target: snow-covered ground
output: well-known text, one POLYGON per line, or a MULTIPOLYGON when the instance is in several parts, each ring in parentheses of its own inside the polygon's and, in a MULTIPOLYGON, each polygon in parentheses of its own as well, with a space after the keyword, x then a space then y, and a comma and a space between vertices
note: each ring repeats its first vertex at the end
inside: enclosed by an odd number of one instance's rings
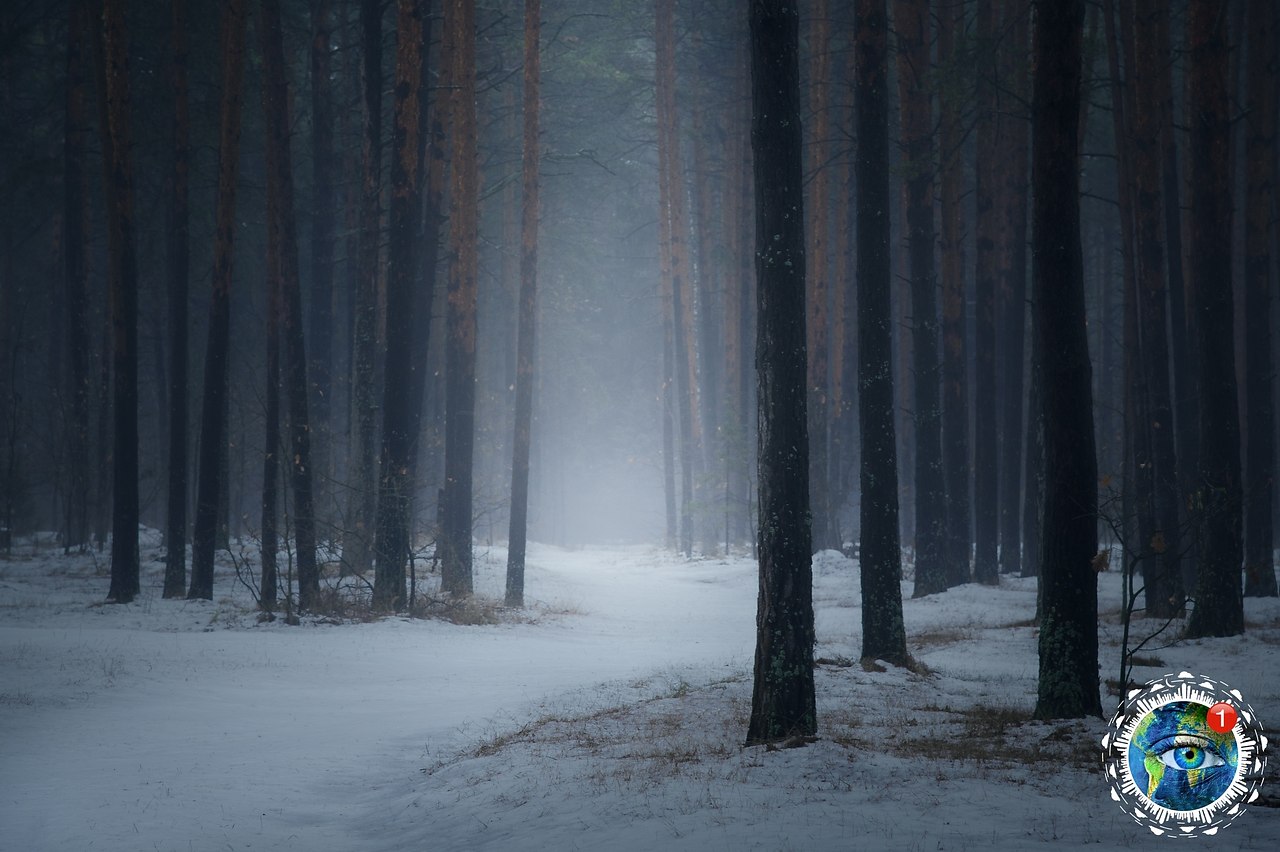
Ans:
MULTIPOLYGON (((23 546, 0 565, 0 850, 126 850, 781 849, 1026 850, 1044 846, 1153 849, 1179 844, 1138 827, 1110 800, 1097 766, 1103 721, 1027 722, 1035 697, 1034 581, 1005 578, 998 589, 970 585, 905 605, 911 651, 930 673, 858 666, 860 619, 856 564, 828 552, 815 561, 820 740, 799 749, 742 748, 749 703, 756 589, 755 564, 741 557, 685 561, 648 548, 530 551, 528 611, 470 624, 398 617, 369 622, 260 623, 230 564, 220 565, 213 602, 163 601, 157 543, 147 536, 142 596, 132 605, 103 605, 106 565, 23 546)), ((1138 679, 1187 668, 1241 689, 1271 731, 1280 727, 1280 600, 1248 600, 1244 637, 1180 643, 1150 652, 1138 679)), ((1280 849, 1280 808, 1256 806, 1213 841, 1223 849, 1280 849)), ((1102 574, 1103 677, 1116 677, 1120 576, 1102 574)), ((500 597, 506 552, 477 551, 477 597, 500 597)))

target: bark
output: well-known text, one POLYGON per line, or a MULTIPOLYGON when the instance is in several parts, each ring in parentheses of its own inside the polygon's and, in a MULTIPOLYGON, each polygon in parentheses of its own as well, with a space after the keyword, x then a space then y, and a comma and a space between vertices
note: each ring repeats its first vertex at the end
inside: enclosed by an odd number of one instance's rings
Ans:
POLYGON ((898 39, 898 75, 904 155, 901 165, 906 173, 906 223, 911 294, 914 383, 915 451, 915 598, 947 589, 945 554, 946 536, 946 500, 942 461, 937 308, 934 257, 934 170, 933 121, 927 77, 929 70, 929 46, 928 9, 908 0, 894 0, 895 22, 898 39))
POLYGON ((293 521, 299 593, 298 605, 301 610, 314 610, 319 602, 319 577, 316 559, 314 502, 307 372, 291 162, 288 138, 289 98, 285 74, 279 0, 263 0, 263 48, 266 82, 264 102, 267 129, 268 219, 268 240, 273 229, 277 229, 279 256, 284 379, 289 415, 288 465, 293 495, 293 521))
POLYGON ((861 447, 860 560, 862 602, 862 657, 904 665, 908 662, 901 599, 901 562, 891 337, 891 287, 888 144, 887 20, 885 0, 858 0, 856 5, 855 70, 855 97, 857 241, 859 418, 861 447))
POLYGON ((265 433, 263 451, 263 478, 261 506, 261 571, 259 605, 262 610, 269 613, 274 611, 278 593, 278 533, 279 452, 281 448, 280 417, 280 355, 279 332, 281 311, 281 281, 280 252, 278 228, 272 221, 268 223, 269 238, 266 253, 267 324, 266 369, 267 376, 264 405, 265 433))
POLYGON ((348 569, 362 575, 372 566, 376 513, 377 463, 375 447, 377 425, 376 372, 378 270, 381 238, 380 219, 382 124, 381 108, 382 86, 382 0, 361 0, 360 23, 363 64, 363 87, 364 127, 362 139, 362 195, 359 220, 359 255, 356 276, 353 370, 354 445, 351 520, 352 527, 344 538, 344 561, 348 569))
POLYGON ((317 497, 325 507, 324 514, 328 520, 329 483, 332 479, 331 443, 333 304, 335 225, 337 202, 333 179, 337 166, 334 150, 334 110, 331 74, 332 37, 334 24, 330 0, 312 0, 311 12, 310 74, 311 78, 312 220, 310 255, 310 297, 308 322, 310 398, 309 406, 313 430, 313 464, 318 480, 317 497))
MULTIPOLYGON (((1000 544, 999 561, 1001 573, 1018 573, 1022 568, 1021 497, 1024 423, 1023 417, 1027 287, 1026 254, 1028 139, 1029 125, 1019 113, 1009 119, 1002 131, 1006 140, 1000 176, 1004 239, 1001 247, 1000 302, 1001 309, 1000 356, 1003 367, 1000 480, 1000 544)), ((1028 94, 1028 33, 1030 6, 1025 0, 1007 0, 1000 53, 1001 83, 1007 88, 1010 105, 1003 110, 1020 112, 1028 94)))
POLYGON ((91 5, 87 0, 76 0, 70 4, 68 30, 64 152, 64 250, 66 337, 70 367, 71 420, 68 431, 68 463, 70 471, 65 544, 68 550, 85 546, 89 542, 90 392, 88 306, 89 234, 88 150, 91 139, 88 100, 88 79, 92 53, 89 40, 92 36, 91 5))
POLYGON ((188 598, 212 599, 214 555, 220 506, 226 488, 225 468, 222 463, 226 450, 229 327, 236 195, 241 125, 242 89, 247 15, 244 0, 229 0, 223 7, 222 26, 222 87, 213 281, 208 340, 206 354, 195 524, 193 531, 192 572, 188 598))
POLYGON ((1272 280, 1270 225, 1274 210, 1276 179, 1277 66, 1280 62, 1275 4, 1251 0, 1249 5, 1248 132, 1246 143, 1245 257, 1246 417, 1245 472, 1245 596, 1274 596, 1278 595, 1273 555, 1272 504, 1275 468, 1274 405, 1272 394, 1272 328, 1271 324, 1272 280))
POLYGON ((422 377, 414 375, 413 364, 414 335, 427 333, 429 322, 419 329, 416 314, 416 287, 419 277, 415 254, 419 233, 421 209, 421 86, 424 4, 421 0, 399 0, 397 7, 397 54, 395 72, 393 150, 391 176, 390 234, 387 279, 387 305, 382 443, 375 543, 377 559, 373 598, 376 609, 397 610, 405 607, 405 565, 409 558, 411 510, 414 482, 411 476, 413 448, 418 436, 417 419, 411 405, 414 396, 408 388, 422 377))
POLYGON ((165 542, 167 550, 163 594, 167 598, 183 597, 186 585, 187 503, 188 479, 188 302, 190 257, 189 226, 190 125, 187 66, 188 58, 186 0, 174 0, 172 7, 172 80, 174 99, 173 144, 174 148, 171 181, 171 205, 168 226, 169 376, 169 419, 168 494, 165 542))
POLYGON ((793 0, 753 0, 749 9, 752 75, 752 141, 755 175, 758 330, 756 340, 759 404, 759 587, 752 709, 746 741, 748 745, 816 733, 816 706, 813 667, 814 627, 809 506, 805 336, 805 250, 798 51, 799 17, 793 0))
POLYGON ((106 0, 103 9, 106 109, 106 123, 103 144, 106 173, 106 194, 108 229, 108 282, 112 330, 113 410, 113 492, 110 602, 129 603, 140 590, 138 527, 139 522, 137 389, 137 341, 138 285, 130 132, 129 53, 123 0, 106 0))
MULTIPOLYGON (((962 203, 964 175, 962 105, 956 92, 944 89, 940 95, 942 115, 940 127, 941 169, 940 182, 942 310, 943 460, 947 500, 946 585, 955 586, 970 580, 971 533, 968 381, 967 377, 968 351, 966 329, 966 286, 964 269, 965 211, 962 203)), ((955 68, 961 60, 956 45, 956 28, 963 23, 961 7, 945 7, 940 10, 938 42, 940 61, 948 68, 955 68)))
POLYGON ((478 213, 478 181, 476 161, 475 62, 475 0, 449 0, 445 9, 451 60, 453 151, 451 174, 451 250, 447 308, 446 369, 445 477, 442 534, 442 589, 455 595, 469 595, 472 590, 472 466, 474 443, 478 213))
POLYGON ((518 328, 515 414, 509 538, 505 602, 507 606, 523 606, 528 504, 528 489, 537 322, 537 269, 540 151, 539 140, 540 27, 541 0, 525 0, 523 103, 522 212, 520 272, 521 279, 518 328))
POLYGON ((1192 0, 1189 27, 1190 52, 1191 204, 1194 214, 1190 236, 1190 269, 1193 311, 1199 346, 1199 488, 1195 497, 1202 516, 1198 578, 1194 596, 1195 604, 1186 629, 1189 637, 1238 635, 1244 631, 1240 570, 1243 557, 1241 505, 1240 435, 1234 350, 1232 289, 1228 282, 1232 281, 1231 204, 1229 174, 1228 56, 1225 8, 1208 0, 1192 0))
POLYGON ((1181 612, 1183 601, 1180 564, 1179 508, 1172 400, 1169 375, 1169 348, 1166 330, 1167 279, 1162 229, 1160 123, 1160 103, 1157 77, 1161 54, 1155 17, 1160 0, 1138 0, 1134 30, 1134 120, 1130 137, 1134 177, 1135 248, 1143 378, 1145 416, 1136 426, 1146 432, 1147 457, 1148 501, 1141 509, 1148 517, 1149 534, 1140 542, 1144 563, 1152 563, 1146 590, 1147 615, 1165 619, 1181 612))
POLYGON ((810 440, 810 500, 813 519, 812 534, 815 551, 837 547, 832 508, 831 484, 828 479, 828 433, 830 380, 828 310, 828 208, 832 178, 830 112, 831 23, 828 0, 816 0, 812 5, 810 48, 810 110, 814 117, 811 134, 809 170, 812 188, 808 206, 809 234, 808 252, 807 335, 808 372, 808 429, 810 440))
MULTIPOLYGON (((996 357, 995 310, 997 258, 996 243, 998 223, 995 205, 998 159, 993 156, 979 156, 976 161, 975 330, 973 508, 975 523, 974 579, 985 584, 998 584, 998 450, 996 408, 996 357)), ((978 109, 976 134, 978 152, 994 152, 999 139, 996 110, 996 42, 997 0, 979 0, 977 15, 978 38, 984 44, 983 55, 990 57, 979 69, 978 109)))
POLYGON ((1033 258, 1036 297, 1035 330, 1043 342, 1041 370, 1045 440, 1045 497, 1041 573, 1042 592, 1037 719, 1101 716, 1098 682, 1097 581, 1093 563, 1097 550, 1097 473, 1092 415, 1093 410, 1080 237, 1078 135, 1082 30, 1085 5, 1083 0, 1038 5, 1035 25, 1033 117, 1033 258))

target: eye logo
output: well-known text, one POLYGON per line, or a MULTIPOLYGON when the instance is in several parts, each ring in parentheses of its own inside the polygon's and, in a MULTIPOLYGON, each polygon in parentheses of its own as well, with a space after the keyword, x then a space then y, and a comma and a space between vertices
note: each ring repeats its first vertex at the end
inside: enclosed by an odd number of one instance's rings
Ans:
POLYGON ((1218 682, 1186 672, 1163 677, 1129 693, 1102 740, 1105 769, 1112 796, 1132 817, 1158 835, 1183 836, 1212 835, 1238 817, 1246 804, 1258 798, 1265 765, 1266 739, 1252 710, 1239 693, 1218 682))

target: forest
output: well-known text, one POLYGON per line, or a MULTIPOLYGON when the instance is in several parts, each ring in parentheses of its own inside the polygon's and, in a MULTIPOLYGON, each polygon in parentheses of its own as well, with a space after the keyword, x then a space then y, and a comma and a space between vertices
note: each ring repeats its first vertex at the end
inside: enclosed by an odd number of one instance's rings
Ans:
MULTIPOLYGON (((1280 725, 1277 448, 1280 304, 1280 5, 1272 0, 691 0, 4 0, 0 11, 0 529, 0 722, 26 735, 0 747, 0 814, 24 849, 87 848, 500 848, 845 848, 869 810, 938 805, 918 826, 872 818, 872 849, 1153 842, 1107 799, 1097 746, 1127 692, 1169 671, 1222 678, 1280 725), (140 717, 156 735, 118 791, 112 778, 140 717), (959 782, 968 762, 1003 817, 988 827, 959 782), (1064 797, 1049 778, 1018 782, 1016 766, 1051 759, 1077 789, 1064 797), (179 779, 185 720, 204 728, 190 746, 211 774, 179 779), (890 747, 866 718, 888 705, 912 734, 890 747), (104 815, 60 821, 46 797, 63 786, 79 809, 104 815), (849 778, 864 752, 897 794, 849 778), (246 770, 258 732, 271 772, 246 770), (960 741, 982 738, 1004 757, 975 756, 960 741), (377 819, 384 787, 401 815, 377 819), (1062 827, 1084 808, 1103 823, 1062 827)), ((1275 848, 1280 802, 1272 792, 1228 831, 1246 848, 1275 848)))

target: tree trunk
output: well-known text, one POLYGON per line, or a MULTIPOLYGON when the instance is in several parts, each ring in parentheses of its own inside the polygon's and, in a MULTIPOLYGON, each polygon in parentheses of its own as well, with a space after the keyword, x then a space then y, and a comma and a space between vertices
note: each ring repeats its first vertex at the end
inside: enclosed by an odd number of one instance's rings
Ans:
POLYGON ((808 430, 810 442, 810 471, 809 478, 813 545, 816 551, 837 547, 831 503, 831 485, 828 480, 829 362, 828 296, 829 253, 828 208, 832 179, 830 113, 831 22, 828 0, 814 0, 812 7, 809 86, 812 121, 809 168, 812 188, 808 206, 809 238, 806 269, 808 273, 807 309, 808 403, 808 430))
POLYGON ((1169 374, 1169 349, 1166 331, 1167 280, 1162 231, 1160 121, 1161 109, 1157 76, 1162 59, 1155 16, 1163 0, 1139 0, 1134 25, 1134 120, 1129 138, 1133 148, 1135 254, 1138 282, 1139 310, 1145 418, 1136 425, 1147 433, 1150 502, 1141 509, 1148 515, 1151 533, 1140 542, 1144 561, 1153 563, 1146 591, 1147 616, 1167 619, 1182 611, 1183 599, 1180 563, 1179 510, 1173 411, 1169 374))
MULTIPOLYGON (((974 579, 985 584, 998 584, 998 462, 995 307, 997 263, 996 239, 998 226, 995 199, 999 163, 996 156, 978 156, 976 162, 976 230, 975 275, 976 322, 975 331, 973 508, 975 519, 974 579)), ((977 128, 977 151, 994 152, 999 140, 996 94, 996 76, 997 0, 979 0, 977 14, 978 38, 984 45, 982 53, 990 58, 979 69, 977 128)))
POLYGON ((226 450, 229 327, 236 195, 241 124, 242 89, 247 15, 244 0, 229 0, 223 7, 222 26, 222 88, 217 201, 215 224, 214 268, 208 343, 206 353, 195 524, 193 532, 192 574, 188 598, 212 599, 214 556, 220 507, 226 486, 225 468, 222 463, 226 450))
POLYGON ((307 373, 291 161, 288 138, 289 104, 280 21, 280 0, 263 0, 263 50, 266 81, 264 101, 267 131, 267 174, 268 236, 276 229, 278 241, 281 296, 281 324, 284 334, 284 374, 289 416, 288 462, 293 493, 293 516, 300 610, 314 610, 319 603, 319 577, 316 559, 313 483, 307 373))
POLYGON ((351 517, 352 529, 347 530, 344 539, 344 563, 350 571, 362 575, 372 566, 376 513, 377 465, 375 446, 377 424, 376 369, 377 325, 377 285, 381 236, 380 221, 382 123, 381 110, 382 82, 382 0, 361 0, 360 21, 363 63, 364 128, 362 146, 362 198, 359 221, 360 242, 356 283, 353 368, 354 448, 351 517))
POLYGON ((274 219, 267 224, 269 237, 266 251, 267 325, 266 371, 267 375, 264 405, 265 430, 263 452, 263 475, 261 509, 261 573, 259 606, 266 613, 274 612, 278 593, 278 529, 279 455, 281 447, 280 420, 280 358, 279 329, 282 310, 280 252, 278 229, 274 219))
POLYGON ((313 0, 311 7, 311 42, 310 51, 312 132, 312 225, 310 255, 310 299, 308 320, 310 399, 313 465, 318 487, 317 502, 324 507, 320 513, 327 523, 331 520, 330 498, 333 474, 331 454, 332 360, 333 319, 332 314, 335 253, 334 222, 337 204, 334 181, 337 164, 334 152, 334 111, 331 77, 332 36, 334 25, 330 0, 313 0))
POLYGON ((90 390, 88 331, 89 207, 87 160, 91 134, 87 87, 92 54, 89 41, 92 36, 91 5, 87 0, 71 2, 68 27, 66 117, 64 148, 64 255, 66 323, 66 341, 71 369, 70 379, 71 421, 69 425, 68 463, 70 470, 65 546, 68 550, 83 547, 89 540, 90 390))
POLYGON ((188 57, 186 0, 174 0, 172 8, 172 70, 174 101, 173 142, 174 146, 170 214, 168 225, 169 297, 169 438, 167 522, 165 540, 167 552, 163 594, 166 599, 183 597, 186 584, 187 505, 188 493, 188 350, 189 228, 190 124, 187 67, 188 57))
POLYGON ((858 0, 856 5, 855 86, 856 181, 859 386, 859 414, 861 449, 860 558, 863 648, 861 657, 905 665, 908 661, 901 598, 901 554, 898 519, 898 487, 892 366, 890 290, 891 286, 888 145, 887 16, 885 0, 858 0))
POLYGON ((539 141, 540 26, 541 0, 525 0, 524 56, 522 196, 522 221, 520 271, 521 278, 517 352, 516 393, 509 540, 505 602, 507 606, 523 607, 528 503, 528 489, 537 320, 537 268, 540 150, 539 141))
MULTIPOLYGON (((941 94, 940 155, 941 162, 940 193, 941 229, 942 325, 944 356, 942 362, 943 402, 943 459, 947 501, 947 584, 950 588, 970 581, 971 532, 968 402, 964 236, 965 211, 962 202, 964 173, 962 105, 956 92, 944 88, 941 94)), ((940 61, 946 69, 954 69, 963 60, 956 46, 956 27, 963 24, 963 10, 959 7, 940 8, 938 43, 940 61)))
POLYGON ((448 297, 446 351, 446 411, 444 508, 441 539, 442 551, 442 589, 455 595, 469 595, 472 591, 472 467, 474 444, 478 217, 478 181, 476 160, 475 65, 475 0, 448 0, 445 18, 450 48, 452 97, 453 155, 451 173, 451 256, 448 297))
POLYGON ((114 376, 113 421, 113 497, 110 602, 129 603, 140 590, 138 535, 139 516, 137 390, 137 267, 130 135, 129 58, 123 0, 105 0, 103 14, 105 57, 106 123, 103 143, 106 172, 106 193, 108 228, 108 269, 112 332, 112 367, 114 376))
POLYGON ((1093 561, 1097 553, 1097 484, 1092 399, 1080 236, 1078 135, 1082 31, 1085 5, 1083 0, 1065 0, 1036 7, 1033 118, 1033 260, 1036 292, 1034 333, 1041 337, 1043 357, 1038 381, 1042 382, 1046 482, 1041 569, 1042 594, 1037 719, 1101 716, 1098 682, 1097 582, 1093 561))
POLYGON ((1001 249, 1002 261, 999 304, 1001 308, 1000 357, 1003 364, 1000 483, 1000 541, 999 564, 1001 573, 1020 573, 1022 558, 1021 518, 1023 502, 1021 498, 1024 424, 1023 420, 1027 285, 1026 258, 1028 139, 1029 128, 1018 103, 1026 101, 1028 93, 1028 30, 1031 5, 1023 0, 1008 0, 1006 4, 1000 55, 1001 85, 1008 88, 1016 114, 1006 121, 1003 130, 1006 156, 1000 170, 1004 240, 1001 249))
POLYGON ((805 336, 805 251, 798 49, 799 17, 793 0, 752 0, 750 14, 756 219, 756 274, 758 289, 758 330, 756 342, 759 403, 759 587, 752 709, 746 741, 748 745, 816 733, 816 706, 813 667, 814 627, 809 506, 805 336))
POLYGON ((1252 0, 1249 5, 1249 99, 1246 156, 1248 170, 1245 231, 1246 323, 1246 358, 1247 442, 1245 446, 1245 596, 1274 596, 1278 595, 1273 555, 1272 503, 1275 468, 1274 403, 1272 395, 1272 328, 1271 324, 1272 274, 1270 242, 1276 180, 1277 67, 1280 63, 1275 3, 1252 0))
POLYGON ((934 259, 934 186, 931 93, 926 77, 929 67, 928 6, 906 0, 895 0, 895 22, 898 38, 898 76, 904 156, 902 166, 907 175, 906 223, 911 287, 916 451, 915 456, 915 598, 947 589, 945 553, 946 539, 946 498, 942 462, 936 286, 934 259))
POLYGON ((383 422, 377 524, 375 542, 377 557, 373 598, 376 609, 397 610, 405 607, 405 566, 409 557, 411 509, 414 483, 410 473, 418 431, 410 386, 421 379, 413 370, 414 335, 427 332, 429 323, 417 328, 415 286, 419 279, 415 255, 421 215, 421 119, 421 58, 424 9, 422 0, 399 0, 397 7, 397 36, 389 251, 387 279, 387 306, 383 422))
POLYGON ((1186 634, 1190 637, 1238 635, 1244 630, 1240 571, 1243 557, 1241 506, 1240 436, 1235 365, 1232 295, 1231 280, 1231 204, 1229 174, 1229 115, 1227 27, 1222 5, 1208 0, 1192 0, 1189 27, 1190 50, 1191 208, 1195 211, 1191 232, 1190 270, 1194 321, 1199 344, 1200 436, 1198 505, 1203 513, 1198 579, 1186 634))

